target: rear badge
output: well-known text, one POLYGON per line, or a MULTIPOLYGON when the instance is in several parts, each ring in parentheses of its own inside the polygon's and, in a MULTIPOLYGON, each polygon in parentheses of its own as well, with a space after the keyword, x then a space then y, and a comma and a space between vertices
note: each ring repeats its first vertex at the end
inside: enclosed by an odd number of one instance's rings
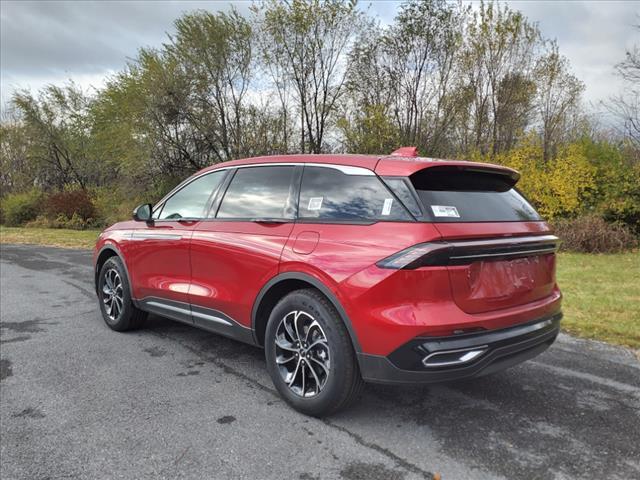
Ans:
POLYGON ((456 218, 460 218, 457 208, 453 206, 432 205, 431 208, 435 217, 443 217, 456 218))

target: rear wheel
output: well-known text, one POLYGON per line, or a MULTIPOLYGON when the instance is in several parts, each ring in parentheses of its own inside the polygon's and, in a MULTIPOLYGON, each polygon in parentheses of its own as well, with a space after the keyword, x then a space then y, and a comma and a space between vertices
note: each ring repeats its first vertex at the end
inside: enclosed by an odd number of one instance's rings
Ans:
POLYGON ((356 399, 363 385, 354 351, 346 328, 332 304, 318 291, 309 289, 292 292, 283 298, 271 312, 265 336, 265 352, 268 370, 276 388, 284 399, 294 408, 303 413, 314 416, 325 416, 346 407, 356 399))
POLYGON ((132 302, 131 298, 129 285, 125 269, 119 257, 113 256, 108 259, 103 265, 100 271, 98 286, 98 294, 102 316, 106 324, 112 329, 118 331, 124 331, 140 327, 144 322, 147 316, 147 313, 135 307, 132 302))

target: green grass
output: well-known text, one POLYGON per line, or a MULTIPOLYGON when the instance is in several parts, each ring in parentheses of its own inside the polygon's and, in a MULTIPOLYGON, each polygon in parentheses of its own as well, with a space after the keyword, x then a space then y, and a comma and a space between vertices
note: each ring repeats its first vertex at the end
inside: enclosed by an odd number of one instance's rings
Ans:
POLYGON ((581 337, 601 340, 640 349, 640 251, 622 254, 586 254, 564 253, 559 255, 557 272, 558 282, 563 293, 563 308, 564 312, 563 327, 567 332, 581 337))
MULTIPOLYGON (((564 295, 563 308, 565 315, 562 323, 565 331, 580 337, 600 340, 630 347, 640 350, 640 251, 631 253, 604 255, 564 253, 559 254, 557 273, 559 283, 564 295)), ((20 228, 0 227, 0 243, 28 243, 73 248, 92 248, 99 233, 98 230, 79 231, 75 230, 36 228, 20 228)))
POLYGON ((80 230, 37 228, 9 227, 0 226, 0 243, 11 243, 32 244, 47 245, 68 248, 93 248, 100 230, 80 230))

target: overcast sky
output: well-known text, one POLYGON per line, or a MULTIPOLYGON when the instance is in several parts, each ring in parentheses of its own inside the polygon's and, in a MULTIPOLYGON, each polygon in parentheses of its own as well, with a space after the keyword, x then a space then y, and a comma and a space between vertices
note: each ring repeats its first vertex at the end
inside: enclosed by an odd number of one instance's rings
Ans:
MULTIPOLYGON (((166 32, 171 30, 173 21, 184 11, 196 9, 224 10, 233 3, 240 12, 248 12, 251 2, 195 1, 52 1, 0 0, 0 95, 3 106, 15 88, 28 88, 35 90, 49 83, 61 83, 70 78, 86 88, 101 86, 107 76, 123 68, 127 60, 135 56, 141 46, 157 46, 166 40, 166 32)), ((569 58, 575 74, 586 83, 586 100, 594 104, 621 90, 621 84, 614 74, 614 65, 624 58, 625 49, 640 43, 640 35, 631 26, 640 23, 640 1, 552 1, 515 0, 506 2, 513 8, 521 10, 531 21, 537 22, 546 37, 557 39, 561 52, 569 58)), ((368 8, 385 23, 393 18, 398 1, 361 1, 361 8, 368 8)))

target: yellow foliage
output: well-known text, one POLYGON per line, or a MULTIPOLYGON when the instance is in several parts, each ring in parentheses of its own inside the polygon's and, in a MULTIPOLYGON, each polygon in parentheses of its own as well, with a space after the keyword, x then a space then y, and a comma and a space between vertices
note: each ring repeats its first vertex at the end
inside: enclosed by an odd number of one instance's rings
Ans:
POLYGON ((533 137, 529 137, 519 146, 509 152, 491 157, 484 157, 483 161, 504 165, 518 170, 522 175, 518 187, 536 207, 543 217, 551 219, 563 216, 573 216, 578 214, 584 207, 596 188, 596 169, 588 160, 584 147, 580 144, 569 144, 561 150, 555 159, 544 161, 542 147, 533 137))

